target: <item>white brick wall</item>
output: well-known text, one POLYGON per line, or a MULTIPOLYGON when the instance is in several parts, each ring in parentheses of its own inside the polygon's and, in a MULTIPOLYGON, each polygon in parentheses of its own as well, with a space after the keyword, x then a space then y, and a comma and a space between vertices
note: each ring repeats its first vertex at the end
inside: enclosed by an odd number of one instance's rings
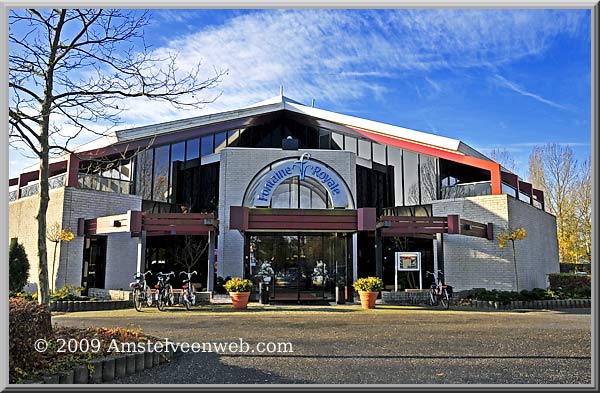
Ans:
MULTIPOLYGON (((128 210, 141 210, 141 198, 137 196, 65 187, 51 190, 49 206, 47 214, 47 223, 59 222, 63 228, 68 229, 77 235, 78 218, 93 218, 101 216, 124 213, 128 210)), ((38 281, 37 222, 35 218, 39 204, 38 195, 20 199, 9 204, 9 238, 17 237, 24 245, 31 265, 28 289, 31 293, 36 290, 38 281)), ((113 289, 125 288, 131 275, 135 272, 137 249, 137 240, 128 234, 111 234, 107 240, 106 288, 113 289)), ((57 249, 55 276, 55 287, 60 288, 65 284, 81 286, 81 279, 84 243, 84 237, 76 236, 71 242, 62 242, 57 249)), ((48 274, 51 275, 54 243, 47 241, 48 255, 48 274)))
POLYGON ((228 148, 221 150, 219 203, 219 212, 218 265, 217 274, 222 277, 231 276, 243 276, 243 250, 244 240, 242 235, 236 230, 229 230, 229 212, 230 206, 242 206, 244 193, 257 172, 272 162, 287 157, 298 157, 304 152, 309 152, 312 158, 322 161, 335 170, 347 184, 354 197, 356 188, 355 181, 355 154, 351 152, 326 150, 302 150, 293 151, 278 149, 261 149, 228 148))
MULTIPOLYGON (((88 219, 103 216, 125 213, 129 210, 141 211, 141 197, 134 195, 122 194, 80 189, 68 187, 65 193, 64 214, 63 227, 71 227, 76 232, 78 218, 88 219)), ((131 237, 129 233, 122 234, 111 234, 107 236, 106 274, 105 283, 105 289, 115 289, 126 288, 136 270, 137 246, 137 239, 131 237)), ((65 255, 61 260, 61 267, 57 278, 58 286, 62 286, 65 281, 69 284, 81 285, 81 280, 84 244, 84 237, 76 237, 74 240, 62 246, 65 250, 65 255)))
MULTIPOLYGON (((462 218, 484 223, 493 222, 494 237, 500 230, 509 227, 524 227, 527 231, 527 238, 516 244, 516 251, 520 290, 538 287, 543 288, 547 286, 547 273, 559 271, 555 218, 551 215, 523 202, 505 195, 494 195, 435 201, 433 203, 433 216, 446 216, 450 214, 457 214, 462 218)), ((499 248, 497 239, 491 240, 461 235, 453 235, 443 234, 444 266, 447 282, 457 290, 480 288, 504 290, 516 290, 513 259, 511 247, 499 248)))

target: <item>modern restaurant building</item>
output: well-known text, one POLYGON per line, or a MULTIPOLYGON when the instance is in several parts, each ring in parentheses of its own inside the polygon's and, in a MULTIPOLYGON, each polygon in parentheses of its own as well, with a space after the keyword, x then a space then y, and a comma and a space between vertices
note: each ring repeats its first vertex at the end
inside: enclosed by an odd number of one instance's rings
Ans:
MULTIPOLYGON (((496 233, 505 228, 525 227, 528 237, 516 243, 519 289, 547 287, 547 274, 559 271, 555 217, 544 210, 544 193, 461 141, 306 106, 281 95, 253 106, 231 111, 118 131, 80 147, 73 153, 51 161, 49 224, 56 222, 76 233, 73 241, 60 243, 55 257, 48 246, 54 288, 69 284, 91 288, 126 289, 135 271, 198 270, 195 280, 205 289, 214 290, 216 277, 238 276, 255 279, 269 265, 273 299, 333 297, 335 284, 350 286, 357 277, 380 276, 388 289, 427 287, 431 280, 426 271, 443 270, 448 283, 458 290, 474 288, 514 290, 516 286, 512 249, 499 247, 496 233), (420 256, 420 264, 408 267, 396 262, 400 252, 420 256)), ((31 168, 9 182, 9 237, 23 243, 32 262, 37 253, 36 223, 38 182, 38 168, 31 168)), ((30 290, 37 284, 37 265, 32 263, 30 290)))

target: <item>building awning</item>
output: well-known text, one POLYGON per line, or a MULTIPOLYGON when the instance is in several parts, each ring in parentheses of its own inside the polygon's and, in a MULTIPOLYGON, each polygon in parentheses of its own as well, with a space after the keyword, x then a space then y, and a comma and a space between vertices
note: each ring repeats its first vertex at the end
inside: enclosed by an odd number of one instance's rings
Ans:
POLYGON ((164 213, 154 214, 137 211, 128 211, 127 213, 116 215, 105 216, 89 219, 79 218, 78 235, 98 235, 116 233, 130 233, 134 236, 138 236, 144 230, 147 236, 190 235, 207 235, 211 232, 218 232, 218 221, 212 213, 205 214, 189 213, 164 213))

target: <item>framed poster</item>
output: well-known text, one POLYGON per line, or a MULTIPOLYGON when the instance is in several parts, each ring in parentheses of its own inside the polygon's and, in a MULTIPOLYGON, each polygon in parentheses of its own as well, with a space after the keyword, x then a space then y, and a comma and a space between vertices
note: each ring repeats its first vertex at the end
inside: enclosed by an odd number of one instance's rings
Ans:
POLYGON ((421 252, 396 252, 396 265, 398 271, 420 271, 421 267, 421 252))

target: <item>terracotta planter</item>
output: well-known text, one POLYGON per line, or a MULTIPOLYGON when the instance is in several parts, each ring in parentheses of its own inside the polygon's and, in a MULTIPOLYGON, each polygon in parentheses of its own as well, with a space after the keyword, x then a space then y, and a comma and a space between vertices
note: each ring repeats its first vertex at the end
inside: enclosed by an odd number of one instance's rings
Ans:
POLYGON ((249 300, 250 294, 250 292, 229 292, 230 296, 232 300, 232 307, 235 309, 246 309, 249 300))
POLYGON ((378 294, 378 292, 373 292, 359 291, 359 294, 361 302, 362 308, 366 309, 370 309, 375 308, 375 304, 378 294))

